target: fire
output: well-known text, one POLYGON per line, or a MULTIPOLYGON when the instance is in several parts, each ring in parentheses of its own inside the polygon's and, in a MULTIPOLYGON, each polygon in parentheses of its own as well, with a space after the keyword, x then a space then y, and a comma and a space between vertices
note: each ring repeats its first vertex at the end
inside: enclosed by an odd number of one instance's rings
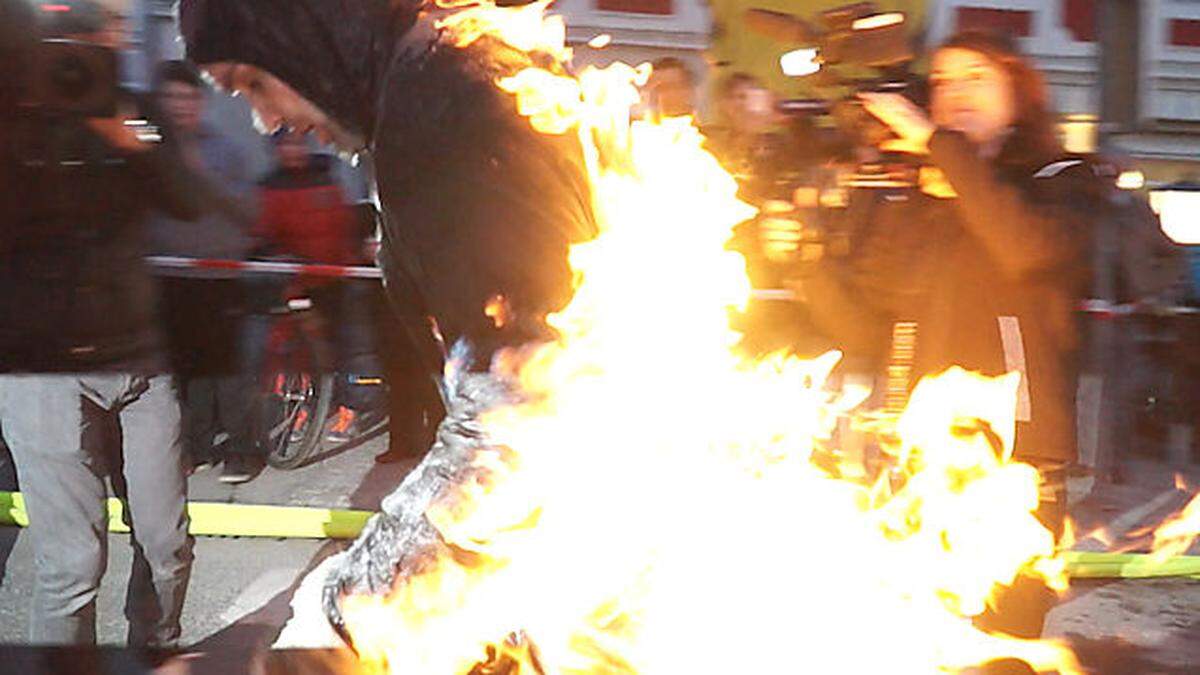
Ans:
MULTIPOLYGON (((841 478, 811 461, 828 446, 836 418, 852 405, 824 387, 839 354, 804 361, 781 353, 750 363, 731 351, 740 336, 729 328, 729 311, 744 306, 751 292, 742 258, 724 248, 733 226, 754 212, 735 198, 736 184, 702 148, 702 138, 688 119, 628 120, 649 70, 620 64, 571 75, 532 68, 498 82, 540 132, 578 135, 587 157, 601 236, 570 251, 578 285, 572 304, 550 319, 561 339, 497 361, 493 369, 518 381, 527 401, 485 417, 490 448, 477 453, 478 478, 443 494, 424 515, 456 553, 401 581, 388 597, 352 596, 342 602, 347 626, 364 661, 397 673, 466 673, 481 661, 506 661, 542 673, 917 672, 954 671, 1000 656, 1016 656, 1044 671, 1080 672, 1072 654, 1056 642, 1015 640, 987 634, 972 625, 991 595, 1023 573, 1065 583, 1052 535, 1034 518, 1039 480, 1034 468, 1011 461, 1018 374, 992 379, 955 369, 921 382, 885 437, 891 469, 873 483, 841 478)), ((484 6, 461 12, 444 24, 453 43, 463 47, 487 32, 518 48, 568 56, 561 19, 542 17, 546 3, 513 10, 484 6)))
MULTIPOLYGON (((1151 558, 1155 564, 1160 564, 1170 558, 1186 553, 1193 543, 1200 535, 1200 494, 1196 494, 1180 513, 1168 519, 1154 531, 1154 539, 1151 558)), ((1177 486, 1182 483, 1177 478, 1177 486)))
POLYGON ((504 327, 511 321, 511 308, 506 297, 501 294, 494 294, 485 305, 484 312, 487 317, 492 320, 494 326, 499 329, 504 327))

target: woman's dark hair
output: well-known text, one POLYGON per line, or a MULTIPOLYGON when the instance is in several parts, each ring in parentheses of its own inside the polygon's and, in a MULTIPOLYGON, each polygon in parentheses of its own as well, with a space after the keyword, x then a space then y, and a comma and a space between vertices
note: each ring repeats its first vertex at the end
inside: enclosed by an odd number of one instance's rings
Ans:
POLYGON ((1049 90, 1041 74, 1008 36, 979 30, 971 30, 955 34, 940 45, 939 49, 961 49, 980 53, 1004 70, 1009 76, 1015 97, 1016 117, 1012 136, 1006 142, 1000 158, 1004 161, 1023 164, 1050 161, 1064 153, 1058 134, 1056 114, 1050 109, 1049 90))

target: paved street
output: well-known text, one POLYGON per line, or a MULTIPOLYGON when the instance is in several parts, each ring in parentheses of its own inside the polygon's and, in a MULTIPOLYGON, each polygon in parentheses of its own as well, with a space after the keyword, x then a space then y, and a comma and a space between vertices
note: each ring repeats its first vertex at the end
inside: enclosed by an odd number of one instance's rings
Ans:
MULTIPOLYGON (((196 563, 184 616, 184 640, 196 649, 213 654, 197 662, 193 672, 243 672, 251 654, 275 645, 293 647, 323 645, 308 628, 293 621, 291 603, 306 573, 345 544, 325 541, 203 537, 197 540, 196 563)), ((1079 581, 1049 619, 1048 632, 1071 640, 1087 663, 1101 673, 1193 673, 1200 662, 1200 580, 1165 580, 1079 581)), ((375 465, 372 456, 383 449, 384 438, 376 438, 306 468, 288 472, 268 470, 250 484, 234 487, 219 484, 215 470, 199 474, 190 481, 193 500, 373 509, 413 464, 375 465)), ((1156 463, 1135 464, 1131 484, 1104 487, 1083 498, 1087 485, 1077 485, 1074 511, 1083 532, 1104 524, 1131 532, 1181 506, 1186 497, 1174 489, 1173 471, 1156 463)), ((22 643, 33 567, 29 548, 15 528, 0 528, 0 567, 6 572, 0 592, 0 643, 22 643)), ((100 601, 100 641, 107 645, 121 645, 126 631, 121 609, 130 555, 126 536, 112 535, 108 569, 100 601)), ((315 574, 296 603, 311 602, 315 574)), ((1193 485, 1200 484, 1199 467, 1189 477, 1193 485)), ((1082 541, 1080 547, 1099 547, 1096 541, 1082 541)))

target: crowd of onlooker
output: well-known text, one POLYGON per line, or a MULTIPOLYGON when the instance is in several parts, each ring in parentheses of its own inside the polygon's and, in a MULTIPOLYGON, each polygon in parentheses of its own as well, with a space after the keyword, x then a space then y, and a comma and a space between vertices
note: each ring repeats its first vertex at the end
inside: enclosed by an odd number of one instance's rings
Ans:
MULTIPOLYGON (((315 152, 307 138, 284 130, 269 137, 274 166, 266 176, 249 176, 246 152, 206 121, 205 106, 209 88, 195 68, 184 61, 168 61, 158 68, 156 95, 189 169, 207 176, 221 188, 196 223, 156 213, 147 221, 148 254, 204 259, 241 260, 251 257, 340 265, 371 263, 368 240, 371 236, 334 176, 336 157, 315 152)), ((342 371, 358 368, 361 375, 379 375, 372 355, 371 332, 350 295, 360 291, 340 280, 241 276, 237 270, 179 270, 161 279, 161 310, 183 405, 185 440, 195 470, 223 463, 220 480, 233 483, 249 480, 263 467, 262 450, 251 433, 250 406, 271 323, 265 311, 293 296, 310 297, 328 333, 326 337, 342 371)), ((339 387, 338 408, 326 433, 334 440, 348 440, 368 402, 354 387, 339 387)))
MULTIPOLYGON (((210 178, 219 188, 196 223, 155 212, 147 222, 147 254, 207 259, 238 260, 254 257, 339 265, 372 264, 371 238, 377 236, 359 216, 335 177, 336 157, 315 151, 309 138, 285 130, 268 137, 273 166, 265 176, 250 175, 248 151, 209 122, 206 110, 210 88, 193 65, 183 61, 169 61, 158 66, 154 95, 189 168, 210 178)), ((182 403, 184 439, 194 471, 220 465, 220 481, 234 483, 250 480, 264 467, 263 451, 251 432, 250 402, 271 324, 267 310, 290 294, 312 298, 342 373, 378 375, 381 363, 372 343, 369 291, 358 285, 329 280, 247 277, 234 270, 204 269, 171 271, 160 278, 161 311, 182 403)), ((723 79, 716 93, 713 123, 703 125, 709 147, 736 176, 749 184, 784 148, 775 95, 750 74, 737 73, 723 79)), ((697 77, 683 61, 669 57, 657 61, 645 91, 645 111, 664 116, 697 115, 697 77)), ((378 406, 377 394, 367 388, 350 386, 339 376, 336 394, 337 407, 325 435, 333 442, 352 438, 365 413, 378 406)))

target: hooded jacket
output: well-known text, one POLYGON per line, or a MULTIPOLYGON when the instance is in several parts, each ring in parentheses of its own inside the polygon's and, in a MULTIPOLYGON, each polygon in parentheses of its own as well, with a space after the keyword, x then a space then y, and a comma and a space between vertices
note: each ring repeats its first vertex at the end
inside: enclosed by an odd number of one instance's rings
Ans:
POLYGON ((1076 310, 1090 280, 1091 212, 1099 196, 1098 182, 1086 162, 1063 157, 1015 158, 1004 152, 994 163, 980 158, 976 147, 960 133, 937 131, 930 143, 930 163, 941 169, 959 197, 940 200, 918 192, 868 191, 867 199, 851 206, 857 252, 849 260, 826 263, 804 283, 814 321, 849 355, 881 363, 886 358, 893 321, 916 321, 916 346, 910 383, 955 365, 993 376, 1018 369, 1023 374, 1018 396, 1016 455, 1031 461, 1068 462, 1075 460, 1075 398, 1078 339, 1076 310))
POLYGON ((517 112, 514 101, 494 85, 495 79, 530 64, 529 57, 484 38, 465 49, 438 42, 432 19, 420 13, 421 3, 398 0, 182 0, 181 21, 189 58, 198 63, 235 62, 258 66, 280 78, 348 130, 366 138, 385 219, 381 263, 389 289, 413 287, 449 342, 464 336, 479 344, 496 340, 483 309, 489 297, 503 293, 520 315, 539 316, 564 306, 571 296, 571 273, 567 260, 568 244, 594 236, 595 228, 581 152, 573 135, 549 136, 536 132, 517 112))

